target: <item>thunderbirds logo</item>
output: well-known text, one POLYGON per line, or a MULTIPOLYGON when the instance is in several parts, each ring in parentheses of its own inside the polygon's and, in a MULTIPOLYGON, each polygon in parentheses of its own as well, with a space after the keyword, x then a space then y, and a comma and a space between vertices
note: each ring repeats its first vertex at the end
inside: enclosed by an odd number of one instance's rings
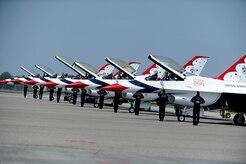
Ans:
POLYGON ((246 74, 246 66, 245 64, 242 68, 242 73, 245 74, 246 74))

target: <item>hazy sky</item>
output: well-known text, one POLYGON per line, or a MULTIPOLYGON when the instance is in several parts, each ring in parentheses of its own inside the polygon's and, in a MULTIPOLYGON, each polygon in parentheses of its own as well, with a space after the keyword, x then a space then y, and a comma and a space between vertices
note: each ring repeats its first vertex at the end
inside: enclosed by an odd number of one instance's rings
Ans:
POLYGON ((39 64, 48 66, 58 73, 65 72, 72 72, 64 65, 55 59, 55 55, 63 55, 75 60, 89 63, 98 68, 106 62, 104 58, 109 57, 118 58, 127 61, 139 61, 143 64, 140 67, 140 73, 146 67, 150 65, 151 61, 147 58, 149 54, 163 56, 167 56, 174 59, 181 64, 183 64, 195 55, 203 55, 211 57, 202 73, 205 76, 217 76, 242 56, 246 53, 246 0, 0 0, 0 73, 7 71, 14 75, 22 75, 26 74, 20 68, 21 65, 31 67, 35 69, 34 65, 39 64))

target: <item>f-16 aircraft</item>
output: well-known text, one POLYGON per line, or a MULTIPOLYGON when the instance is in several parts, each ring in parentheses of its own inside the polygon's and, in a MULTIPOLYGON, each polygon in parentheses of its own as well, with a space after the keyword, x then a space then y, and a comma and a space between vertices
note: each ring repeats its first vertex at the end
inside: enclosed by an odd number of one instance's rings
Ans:
POLYGON ((169 101, 174 104, 177 104, 187 106, 193 106, 190 100, 195 94, 196 91, 200 91, 201 95, 205 100, 204 106, 210 106, 217 103, 220 102, 219 106, 223 105, 227 102, 229 109, 233 111, 237 112, 233 120, 235 125, 240 125, 244 124, 245 120, 244 114, 246 111, 245 103, 242 101, 246 99, 246 75, 245 71, 246 65, 246 54, 234 64, 217 78, 210 78, 199 76, 185 76, 184 74, 177 71, 170 65, 169 66, 154 56, 149 54, 149 59, 158 64, 170 73, 175 75, 174 80, 162 81, 150 81, 134 79, 135 80, 128 80, 118 81, 117 83, 100 88, 111 91, 126 92, 157 92, 161 89, 164 88, 169 95, 169 101))

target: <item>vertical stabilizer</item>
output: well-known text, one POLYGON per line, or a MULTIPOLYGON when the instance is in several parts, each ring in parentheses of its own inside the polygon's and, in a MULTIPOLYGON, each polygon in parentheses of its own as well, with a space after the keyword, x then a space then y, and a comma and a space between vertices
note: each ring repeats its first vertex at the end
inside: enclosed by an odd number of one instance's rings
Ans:
POLYGON ((100 68, 97 74, 100 78, 101 77, 109 75, 113 73, 114 67, 115 66, 111 66, 113 65, 106 63, 108 64, 106 64, 100 68))
POLYGON ((246 82, 246 55, 245 55, 241 58, 234 64, 230 67, 223 73, 219 76, 218 75, 217 79, 222 80, 228 81, 241 82, 246 82))
POLYGON ((200 75, 200 74, 204 67, 207 62, 207 61, 209 57, 205 56, 196 56, 189 61, 183 66, 184 70, 183 74, 184 73, 186 75, 196 75, 196 76, 200 75))

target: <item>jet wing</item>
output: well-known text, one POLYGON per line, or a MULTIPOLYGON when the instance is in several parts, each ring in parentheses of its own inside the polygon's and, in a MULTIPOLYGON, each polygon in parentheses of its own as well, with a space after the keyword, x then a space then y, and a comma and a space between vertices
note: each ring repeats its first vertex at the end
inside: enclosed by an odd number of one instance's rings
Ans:
POLYGON ((37 68, 48 75, 49 76, 53 76, 55 73, 49 68, 45 66, 37 65, 36 63, 35 67, 37 68))
POLYGON ((73 66, 77 66, 78 67, 87 73, 91 75, 95 78, 98 77, 97 72, 98 72, 97 69, 90 65, 86 63, 78 62, 74 62, 73 66))
POLYGON ((73 67, 74 61, 71 60, 65 57, 61 56, 55 56, 55 58, 70 68, 76 72, 80 75, 84 77, 85 77, 85 72, 84 74, 83 70, 73 67))
POLYGON ((29 68, 21 66, 20 68, 24 70, 26 72, 33 77, 37 75, 38 75, 35 71, 29 68))
POLYGON ((133 68, 127 64, 124 64, 124 62, 118 59, 112 59, 114 58, 109 59, 111 58, 106 58, 107 63, 108 62, 122 72, 126 74, 132 79, 136 78, 135 77, 135 75, 131 72, 135 72, 134 68, 133 68))
POLYGON ((148 58, 152 61, 158 65, 162 68, 168 71, 169 72, 173 73, 174 74, 179 78, 177 79, 184 80, 185 78, 185 76, 177 71, 173 68, 172 68, 171 64, 170 66, 166 63, 163 62, 154 56, 153 55, 149 55, 148 58))

